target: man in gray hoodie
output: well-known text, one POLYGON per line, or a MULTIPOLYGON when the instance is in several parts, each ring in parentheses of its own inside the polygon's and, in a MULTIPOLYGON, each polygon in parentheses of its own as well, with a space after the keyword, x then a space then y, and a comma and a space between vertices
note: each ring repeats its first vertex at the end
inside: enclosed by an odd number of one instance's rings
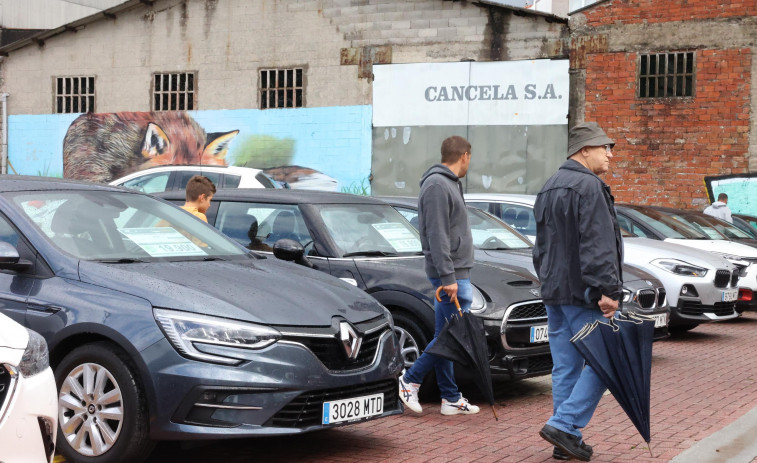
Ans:
POLYGON ((726 221, 730 223, 733 223, 731 212, 727 205, 728 199, 728 195, 725 193, 720 193, 718 196, 718 200, 714 202, 703 211, 706 214, 726 221))
MULTIPOLYGON (((473 293, 470 281, 470 271, 474 261, 474 252, 471 233, 460 179, 467 174, 471 156, 471 144, 461 136, 452 136, 444 140, 441 147, 441 163, 432 165, 423 176, 420 183, 421 189, 419 199, 419 229, 425 261, 425 271, 432 284, 443 289, 442 302, 435 301, 435 336, 425 349, 432 346, 446 322, 457 310, 453 301, 457 299, 463 311, 468 311, 472 302, 473 293)), ((407 407, 420 414, 423 410, 418 400, 418 390, 426 374, 434 368, 442 400, 441 411, 442 415, 473 414, 479 412, 479 407, 471 404, 460 394, 454 379, 454 371, 452 361, 424 352, 409 369, 399 379, 400 398, 407 407)))

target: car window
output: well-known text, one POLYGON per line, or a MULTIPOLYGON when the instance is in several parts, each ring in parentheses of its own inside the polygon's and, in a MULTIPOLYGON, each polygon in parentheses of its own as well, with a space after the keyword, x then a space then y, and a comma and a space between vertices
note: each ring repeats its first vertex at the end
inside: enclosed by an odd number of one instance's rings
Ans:
MULTIPOLYGON (((661 234, 664 238, 679 239, 710 239, 706 234, 687 225, 657 210, 645 208, 643 212, 634 208, 624 208, 617 211, 661 234)), ((635 232, 635 230, 630 231, 635 232)))
POLYGON ((258 182, 266 188, 282 188, 280 184, 279 184, 274 180, 263 172, 259 172, 255 177, 258 182))
POLYGON ((286 204, 253 203, 224 201, 219 206, 215 226, 222 232, 247 248, 260 251, 272 251, 273 244, 280 239, 293 239, 305 247, 307 255, 312 253, 312 238, 308 230, 298 206, 286 204))
POLYGON ((493 216, 474 208, 468 208, 468 214, 473 240, 474 247, 478 249, 495 250, 523 249, 532 247, 531 243, 512 228, 503 222, 498 220, 493 216))
POLYGON ((15 247, 17 247, 19 239, 19 235, 16 231, 4 217, 0 216, 0 241, 8 243, 15 247))
POLYGON ((123 183, 120 185, 122 186, 149 194, 161 192, 165 191, 170 176, 170 172, 161 172, 159 173, 148 174, 134 178, 123 183))
POLYGON ((202 175, 206 177, 211 180, 214 185, 218 186, 220 185, 221 175, 220 173, 212 172, 203 172, 199 170, 195 170, 185 171, 176 171, 176 181, 174 182, 173 189, 176 190, 185 190, 188 182, 193 176, 198 175, 202 175))
POLYGON ((711 222, 704 218, 692 215, 683 216, 678 214, 671 213, 669 216, 697 230, 708 237, 709 239, 718 240, 722 240, 726 237, 720 232, 717 229, 711 222))
POLYGON ((421 245, 418 233, 402 216, 396 209, 388 205, 360 204, 339 204, 337 205, 323 205, 318 207, 322 219, 327 231, 344 256, 355 255, 392 255, 409 254, 414 255, 421 252, 421 245))
POLYGON ((757 229, 750 225, 749 221, 743 219, 735 216, 733 216, 733 225, 737 227, 745 233, 749 235, 749 237, 753 239, 757 239, 757 229))
POLYGON ((81 259, 98 260, 152 260, 156 259, 187 260, 246 256, 245 252, 216 230, 176 207, 146 195, 104 191, 52 191, 28 193, 24 192, 12 194, 13 202, 37 227, 50 242, 63 251, 81 259))
POLYGON ((417 231, 419 228, 419 221, 418 214, 417 210, 413 209, 406 208, 398 206, 395 206, 395 208, 417 231))
POLYGON ((509 203, 502 203, 500 206, 501 213, 499 218, 512 227, 521 234, 534 236, 536 233, 536 223, 532 207, 509 203))
POLYGON ((649 238, 652 236, 626 217, 618 214, 617 219, 622 232, 624 231, 628 233, 628 236, 635 236, 649 238))
POLYGON ((490 203, 484 202, 467 202, 466 200, 466 204, 473 207, 480 209, 484 211, 490 211, 489 204, 490 203))
POLYGON ((225 176, 224 174, 224 188, 238 188, 239 185, 241 180, 241 176, 233 175, 226 174, 225 176))

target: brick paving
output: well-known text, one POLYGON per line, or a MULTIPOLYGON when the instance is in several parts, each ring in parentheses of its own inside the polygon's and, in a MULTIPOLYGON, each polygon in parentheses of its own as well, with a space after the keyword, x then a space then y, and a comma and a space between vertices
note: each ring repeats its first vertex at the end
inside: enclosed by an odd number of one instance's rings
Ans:
MULTIPOLYGON (((159 445, 150 462, 273 462, 289 461, 308 462, 385 462, 400 463, 443 462, 552 462, 551 447, 536 434, 551 413, 551 382, 548 376, 499 385, 497 409, 501 421, 495 421, 489 408, 483 408, 479 415, 446 417, 440 415, 438 402, 424 403, 424 412, 420 416, 407 411, 403 415, 317 433, 286 437, 251 439, 189 444, 166 443, 159 445)), ((584 433, 585 440, 595 447, 593 462, 661 462, 669 460, 692 445, 736 420, 757 404, 757 314, 748 314, 734 321, 702 325, 689 333, 654 344, 651 400, 653 457, 633 426, 611 395, 603 397, 594 417, 584 433)), ((463 389, 464 394, 474 399, 475 391, 463 389)))

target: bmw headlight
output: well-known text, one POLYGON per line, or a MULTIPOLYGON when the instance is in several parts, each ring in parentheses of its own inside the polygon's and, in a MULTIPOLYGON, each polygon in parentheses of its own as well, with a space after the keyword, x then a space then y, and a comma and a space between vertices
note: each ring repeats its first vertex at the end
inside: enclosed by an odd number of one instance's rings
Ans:
POLYGON ((486 306, 486 302, 484 297, 482 293, 476 287, 472 285, 473 295, 472 303, 470 308, 470 312, 475 313, 479 313, 484 311, 486 306))
POLYGON ((622 301, 625 303, 630 302, 632 298, 632 294, 633 295, 631 291, 624 288, 622 291, 622 301))
POLYGON ((26 329, 29 335, 29 340, 18 367, 24 377, 31 377, 43 371, 49 366, 49 359, 47 343, 43 337, 34 331, 26 329))
POLYGON ((154 308, 153 312, 156 320, 175 349, 182 355, 199 360, 227 364, 239 364, 240 360, 205 353, 197 349, 198 345, 204 345, 245 349, 262 349, 276 342, 281 336, 280 332, 272 328, 252 323, 171 310, 154 308))
POLYGON ((699 277, 703 277, 707 274, 708 270, 704 268, 693 265, 686 262, 675 259, 656 259, 650 263, 669 272, 680 275, 699 277))

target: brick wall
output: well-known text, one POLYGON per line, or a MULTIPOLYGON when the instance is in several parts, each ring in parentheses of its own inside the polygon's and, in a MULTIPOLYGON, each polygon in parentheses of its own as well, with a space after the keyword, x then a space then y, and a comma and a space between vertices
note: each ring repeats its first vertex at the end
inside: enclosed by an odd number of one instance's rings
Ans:
POLYGON ((647 23, 652 23, 722 18, 730 18, 757 15, 757 0, 730 0, 724 1, 702 0, 674 0, 670 1, 650 0, 613 0, 599 5, 584 12, 589 26, 597 26, 619 21, 624 24, 647 23))

